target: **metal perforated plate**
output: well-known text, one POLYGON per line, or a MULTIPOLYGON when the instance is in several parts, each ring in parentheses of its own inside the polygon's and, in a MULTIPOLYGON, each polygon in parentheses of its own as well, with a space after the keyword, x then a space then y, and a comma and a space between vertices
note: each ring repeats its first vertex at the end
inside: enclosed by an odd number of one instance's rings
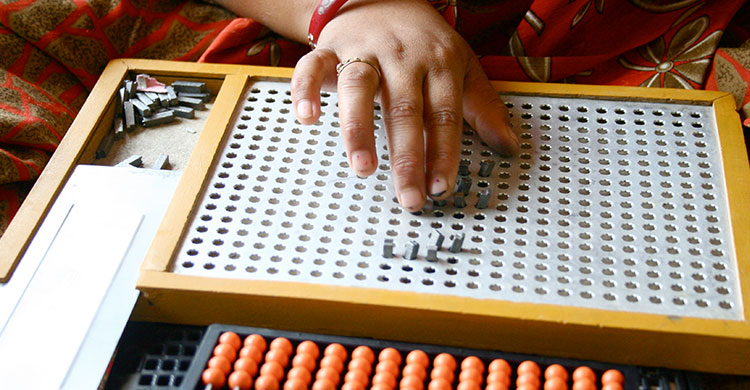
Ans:
POLYGON ((479 298, 704 318, 741 319, 742 305, 718 137, 711 106, 670 103, 512 95, 503 95, 522 143, 520 155, 505 159, 490 152, 472 130, 464 129, 462 156, 468 164, 472 185, 463 208, 456 208, 450 199, 444 207, 430 203, 416 216, 399 208, 392 186, 382 118, 376 106, 376 139, 380 165, 372 177, 360 178, 350 172, 342 144, 334 94, 322 93, 323 115, 317 125, 303 126, 294 121, 288 82, 262 79, 249 87, 236 112, 207 187, 195 211, 174 263, 174 273, 211 277, 300 282, 418 292, 479 298), (436 231, 446 237, 436 261, 427 260, 427 247, 435 244, 436 231), (477 209, 478 191, 491 191, 488 208, 477 209), (403 256, 414 242, 420 246, 417 258, 410 261, 403 256), (449 251, 454 238, 465 235, 461 252, 449 251), (394 258, 384 258, 384 245, 389 238, 394 244, 394 258), (488 177, 478 175, 483 161, 495 163, 488 177))

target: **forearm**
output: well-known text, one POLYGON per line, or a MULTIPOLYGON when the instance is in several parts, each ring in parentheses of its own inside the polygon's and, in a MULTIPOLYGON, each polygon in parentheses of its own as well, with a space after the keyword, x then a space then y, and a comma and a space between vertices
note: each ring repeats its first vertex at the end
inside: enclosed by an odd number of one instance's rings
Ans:
POLYGON ((217 0, 220 4, 229 10, 240 16, 251 18, 258 21, 281 35, 299 42, 306 43, 310 19, 319 0, 217 0))

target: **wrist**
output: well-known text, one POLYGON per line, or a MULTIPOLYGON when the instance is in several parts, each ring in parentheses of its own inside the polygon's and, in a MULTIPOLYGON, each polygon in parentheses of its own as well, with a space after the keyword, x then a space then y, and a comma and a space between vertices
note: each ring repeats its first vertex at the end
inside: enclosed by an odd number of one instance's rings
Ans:
POLYGON ((315 7, 311 16, 308 30, 307 41, 312 49, 316 47, 320 34, 325 26, 335 17, 339 10, 348 0, 320 0, 315 7))

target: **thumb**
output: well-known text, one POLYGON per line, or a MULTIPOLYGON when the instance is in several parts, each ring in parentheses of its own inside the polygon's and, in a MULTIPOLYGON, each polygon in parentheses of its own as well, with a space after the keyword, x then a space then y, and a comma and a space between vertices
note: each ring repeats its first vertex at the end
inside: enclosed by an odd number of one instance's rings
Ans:
POLYGON ((519 141, 513 130, 508 110, 501 98, 489 82, 476 57, 469 59, 468 71, 464 79, 463 106, 464 117, 471 127, 478 132, 482 140, 494 150, 504 156, 516 155, 520 147, 519 141))

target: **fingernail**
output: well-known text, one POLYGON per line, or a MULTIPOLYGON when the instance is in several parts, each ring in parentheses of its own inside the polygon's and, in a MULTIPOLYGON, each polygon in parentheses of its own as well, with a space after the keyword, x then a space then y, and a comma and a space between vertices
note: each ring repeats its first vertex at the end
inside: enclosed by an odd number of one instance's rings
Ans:
POLYGON ((297 102, 296 111, 298 118, 302 119, 306 119, 311 118, 313 114, 312 111, 312 106, 310 101, 306 99, 303 99, 297 102))
POLYGON ((445 194, 448 188, 448 182, 443 176, 439 176, 434 178, 430 186, 430 196, 434 198, 438 198, 445 194))
POLYGON ((351 164, 354 170, 358 175, 361 173, 366 175, 368 173, 372 170, 372 160, 371 153, 364 151, 354 151, 351 156, 351 164))
POLYGON ((424 202, 424 197, 420 191, 416 189, 408 189, 400 193, 399 197, 399 201, 402 206, 403 207, 408 210, 415 211, 419 209, 424 202))

